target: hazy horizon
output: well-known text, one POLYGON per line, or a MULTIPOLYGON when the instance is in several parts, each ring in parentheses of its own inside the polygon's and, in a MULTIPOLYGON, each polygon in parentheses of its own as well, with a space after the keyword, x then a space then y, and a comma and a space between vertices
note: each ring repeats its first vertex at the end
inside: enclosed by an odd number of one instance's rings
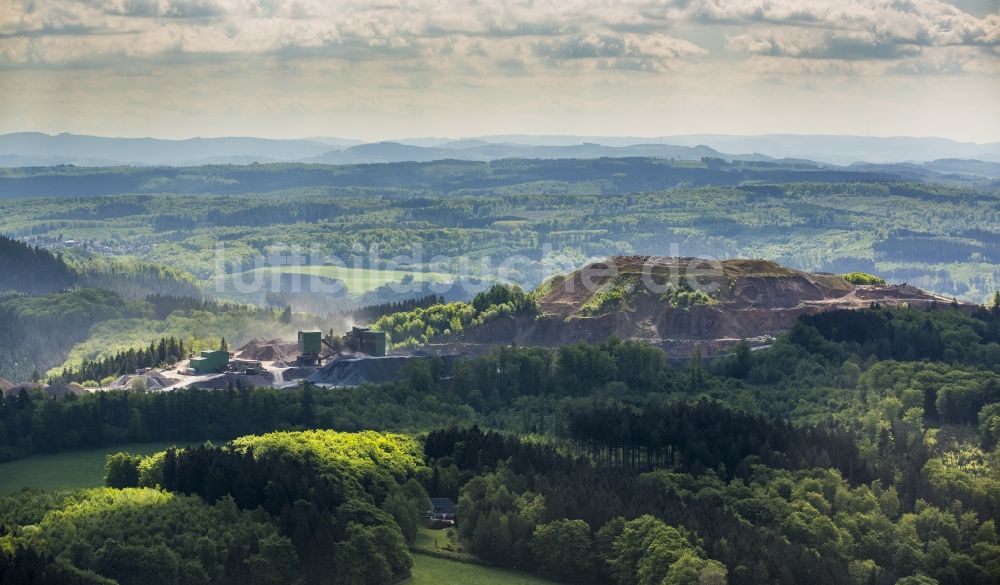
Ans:
POLYGON ((818 134, 937 137, 981 144, 1000 139, 1000 3, 993 0, 848 0, 833 3, 814 0, 637 0, 619 3, 588 1, 472 4, 458 1, 402 1, 374 6, 358 1, 329 3, 318 0, 126 0, 87 2, 15 0, 0 7, 0 85, 9 89, 0 108, 0 133, 23 131, 179 139, 197 136, 346 137, 375 141, 415 137, 463 137, 508 134, 660 137, 697 134, 818 134))
POLYGON ((659 135, 607 134, 601 135, 554 133, 508 132, 497 134, 425 135, 388 136, 371 139, 349 135, 293 135, 289 136, 248 134, 188 135, 169 136, 136 134, 130 135, 94 134, 69 131, 46 131, 34 129, 0 131, 0 135, 40 133, 52 136, 67 135, 114 139, 143 139, 177 141, 204 139, 250 139, 320 141, 325 140, 338 140, 355 142, 362 144, 385 142, 424 141, 453 141, 513 137, 550 138, 573 138, 588 139, 593 138, 651 140, 659 141, 673 138, 708 137, 759 138, 770 136, 853 138, 892 139, 938 139, 971 144, 984 145, 1000 143, 1000 136, 993 140, 978 141, 974 140, 964 140, 938 135, 864 135, 828 132, 820 133, 776 132, 755 133, 703 132, 694 132, 679 134, 659 135))

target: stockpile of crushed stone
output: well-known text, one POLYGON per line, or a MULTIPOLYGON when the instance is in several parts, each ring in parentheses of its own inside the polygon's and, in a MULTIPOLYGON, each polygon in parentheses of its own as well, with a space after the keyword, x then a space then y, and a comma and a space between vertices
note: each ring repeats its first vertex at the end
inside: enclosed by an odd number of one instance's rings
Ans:
MULTIPOLYGON (((381 383, 400 380, 406 372, 406 367, 410 360, 418 360, 431 359, 426 356, 409 355, 371 356, 356 354, 350 357, 346 356, 332 360, 324 365, 318 372, 306 379, 309 382, 326 386, 345 387, 357 386, 366 383, 381 383)), ((445 372, 450 372, 458 355, 453 355, 438 356, 444 360, 445 372)))
POLYGON ((47 385, 38 383, 28 382, 29 383, 16 384, 3 390, 4 394, 8 396, 17 396, 20 392, 22 390, 29 392, 33 390, 46 390, 47 385))
POLYGON ((305 379, 317 373, 318 368, 314 367, 296 367, 294 366, 284 370, 283 375, 284 380, 288 381, 305 379))
POLYGON ((86 394, 89 390, 75 383, 59 383, 51 385, 35 383, 25 383, 8 386, 0 385, 0 393, 9 397, 17 396, 22 389, 29 392, 36 390, 41 390, 47 393, 50 397, 60 398, 70 394, 79 395, 86 394))
POLYGON ((272 387, 274 383, 273 375, 269 372, 259 375, 254 375, 250 376, 229 372, 209 380, 196 382, 191 386, 204 389, 227 389, 231 384, 234 386, 241 382, 242 384, 257 387, 272 387))
POLYGON ((360 385, 365 382, 378 383, 393 381, 400 378, 407 363, 413 359, 422 359, 412 356, 389 356, 373 357, 348 357, 332 360, 326 364, 315 374, 306 379, 310 382, 330 386, 348 387, 360 385))
POLYGON ((44 391, 52 397, 59 398, 69 395, 81 395, 89 393, 83 386, 75 383, 55 383, 44 388, 44 391))
POLYGON ((158 372, 148 372, 144 374, 123 375, 112 382, 108 387, 113 388, 132 389, 138 387, 142 387, 148 390, 161 390, 177 383, 177 380, 167 377, 158 372))
POLYGON ((237 352, 237 356, 242 359, 254 360, 271 362, 276 361, 286 361, 293 358, 297 353, 297 343, 293 342, 288 342, 278 339, 266 341, 255 339, 242 346, 237 352))

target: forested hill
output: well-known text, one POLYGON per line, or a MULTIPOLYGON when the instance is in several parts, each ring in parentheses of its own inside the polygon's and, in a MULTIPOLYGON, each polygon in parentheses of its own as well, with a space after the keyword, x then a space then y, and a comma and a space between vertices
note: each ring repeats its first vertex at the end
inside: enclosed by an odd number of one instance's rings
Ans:
POLYGON ((141 299, 152 294, 162 294, 200 298, 202 294, 194 278, 184 271, 137 261, 124 261, 95 256, 84 256, 67 261, 62 254, 26 244, 18 240, 0 235, 0 294, 13 293, 33 295, 44 295, 77 287, 109 290, 129 299, 141 299))
MULTIPOLYGON (((615 340, 550 349, 503 345, 488 355, 458 360, 450 371, 440 359, 412 360, 407 377, 397 382, 352 388, 232 389, 165 392, 113 391, 52 400, 36 390, 0 398, 0 459, 131 441, 212 441, 216 444, 141 457, 120 453, 109 458, 101 506, 77 505, 94 497, 77 495, 62 509, 65 495, 26 491, 0 501, 0 583, 40 583, 3 575, 29 575, 52 554, 80 570, 131 576, 118 583, 146 583, 149 566, 196 567, 219 579, 162 579, 156 583, 254 583, 244 573, 254 540, 219 555, 231 538, 210 531, 220 521, 236 530, 250 521, 269 525, 270 560, 285 559, 275 583, 314 585, 396 584, 408 565, 407 543, 415 543, 428 495, 457 502, 457 543, 484 562, 535 572, 572 585, 993 585, 1000 582, 1000 472, 1000 306, 975 310, 863 309, 803 317, 768 350, 751 352, 747 344, 721 361, 672 363, 649 345, 615 340), (384 433, 340 433, 314 429, 415 431, 422 439, 384 433), (184 508, 182 516, 165 507, 128 505, 154 497, 184 508), (110 541, 129 534, 128 551, 110 541), (211 535, 211 544, 187 536, 197 532, 211 535)), ((470 583, 447 574, 432 582, 470 583)), ((481 301, 499 301, 499 289, 481 301)))
POLYGON ((729 163, 721 159, 703 159, 699 161, 676 161, 647 158, 540 160, 511 159, 488 162, 445 160, 418 163, 414 162, 348 165, 275 164, 240 166, 160 167, 151 168, 133 167, 84 168, 69 166, 21 168, 0 171, 0 197, 58 196, 71 197, 133 193, 203 193, 234 194, 304 187, 402 188, 445 193, 467 190, 487 191, 518 184, 552 182, 600 186, 605 195, 658 190, 677 186, 734 185, 747 181, 777 183, 815 181, 826 182, 881 181, 900 179, 901 175, 887 172, 824 167, 809 163, 797 164, 754 162, 729 163))
POLYGON ((78 281, 78 275, 61 257, 46 250, 26 245, 16 240, 0 235, 0 293, 11 291, 30 294, 43 294, 58 291, 73 286, 78 281))
MULTIPOLYGON (((64 362, 74 344, 87 340, 94 325, 114 321, 118 326, 115 337, 110 335, 101 341, 105 344, 121 343, 125 322, 140 330, 176 326, 180 315, 190 313, 192 307, 201 314, 192 321, 203 323, 218 315, 257 317, 256 312, 239 307, 203 303, 201 290, 191 275, 176 269, 134 261, 123 261, 87 256, 68 257, 0 235, 0 376, 19 382, 43 375, 47 370, 64 362), (175 312, 160 313, 157 302, 163 295, 178 298, 186 305, 185 310, 176 312, 169 325, 166 320, 175 312)), ((147 333, 141 337, 143 346, 154 336, 147 333)))

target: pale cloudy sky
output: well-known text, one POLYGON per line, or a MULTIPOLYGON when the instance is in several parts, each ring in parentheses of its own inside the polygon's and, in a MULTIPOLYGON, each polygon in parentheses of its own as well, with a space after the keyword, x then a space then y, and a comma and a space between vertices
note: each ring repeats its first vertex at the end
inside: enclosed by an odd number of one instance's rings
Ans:
POLYGON ((980 142, 1000 141, 1000 0, 537 0, 533 1, 387 0, 0 0, 0 132, 31 130, 125 136, 173 137, 243 135, 280 137, 341 136, 370 140, 417 136, 465 136, 508 133, 656 136, 689 133, 762 133, 775 132, 937 136, 980 142))

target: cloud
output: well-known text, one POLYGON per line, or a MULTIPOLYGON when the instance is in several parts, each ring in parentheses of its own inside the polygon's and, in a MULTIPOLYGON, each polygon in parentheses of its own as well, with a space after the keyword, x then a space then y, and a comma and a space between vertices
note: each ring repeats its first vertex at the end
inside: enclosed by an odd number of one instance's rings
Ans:
POLYGON ((459 0, 396 0, 375 3, 357 0, 48 0, 8 0, 0 5, 0 68, 93 67, 117 68, 127 64, 186 62, 193 59, 236 60, 257 57, 290 61, 328 59, 362 66, 370 61, 394 62, 400 70, 493 70, 521 75, 558 68, 612 69, 666 72, 685 64, 767 57, 786 60, 907 61, 901 71, 933 70, 914 63, 948 47, 980 47, 986 50, 964 54, 969 60, 995 60, 1000 42, 1000 13, 977 18, 941 0, 623 0, 538 0, 526 3, 500 0, 476 3, 459 0), (729 50, 712 54, 703 47, 724 45, 729 50), (707 38, 723 39, 716 43, 702 42, 707 38))
POLYGON ((1000 14, 990 14, 980 18, 963 12, 951 4, 935 0, 840 0, 836 2, 736 0, 727 2, 705 0, 691 6, 691 18, 737 26, 741 32, 727 35, 726 49, 736 53, 754 55, 753 66, 760 67, 763 62, 774 74, 783 67, 787 74, 801 74, 815 71, 818 67, 803 65, 802 61, 821 61, 820 69, 830 72, 839 71, 847 75, 951 75, 964 72, 980 74, 993 69, 996 62, 995 51, 1000 42, 1000 14), (835 62, 854 65, 838 67, 835 62))
POLYGON ((535 43, 534 54, 546 62, 579 61, 591 61, 596 67, 657 72, 672 70, 674 62, 680 59, 707 54, 707 51, 692 42, 659 34, 651 34, 643 35, 628 33, 622 35, 587 33, 561 38, 547 39, 535 43))
POLYGON ((701 0, 691 4, 688 15, 707 22, 717 22, 808 27, 814 27, 844 33, 869 32, 885 42, 923 46, 990 45, 1000 44, 1000 15, 994 13, 982 18, 965 13, 952 4, 939 0, 701 0))
POLYGON ((0 39, 15 38, 34 38, 66 36, 82 36, 115 35, 132 34, 137 31, 125 30, 118 30, 93 26, 73 25, 67 25, 58 27, 46 25, 40 28, 31 29, 11 30, 8 32, 0 32, 0 39))
POLYGON ((831 32, 812 29, 767 31, 743 34, 728 38, 727 49, 772 57, 787 57, 805 59, 866 60, 901 59, 921 55, 921 49, 914 45, 896 43, 879 39, 877 35, 868 32, 835 34, 831 32))
POLYGON ((701 55, 705 52, 692 42, 653 31, 624 32, 615 28, 639 26, 646 18, 620 5, 585 2, 495 3, 473 5, 457 0, 426 2, 411 0, 375 5, 357 0, 333 3, 320 0, 128 0, 73 2, 54 0, 40 5, 27 0, 13 5, 12 15, 0 24, 0 67, 96 65, 103 60, 109 67, 119 66, 122 59, 169 62, 181 55, 213 55, 237 58, 255 55, 292 59, 332 59, 360 63, 370 60, 392 59, 412 65, 413 60, 434 58, 427 63, 445 69, 463 64, 442 62, 441 58, 486 64, 550 67, 586 66, 599 59, 601 67, 630 63, 627 67, 654 70, 669 69, 669 61, 701 55), (86 32, 102 30, 122 32, 117 39, 104 39, 86 32), (72 39, 60 39, 71 31, 77 32, 72 39))
POLYGON ((168 18, 203 18, 216 17, 228 14, 233 14, 251 6, 246 3, 237 3, 212 0, 112 0, 108 1, 92 0, 88 3, 96 9, 111 15, 149 18, 153 17, 168 18))

